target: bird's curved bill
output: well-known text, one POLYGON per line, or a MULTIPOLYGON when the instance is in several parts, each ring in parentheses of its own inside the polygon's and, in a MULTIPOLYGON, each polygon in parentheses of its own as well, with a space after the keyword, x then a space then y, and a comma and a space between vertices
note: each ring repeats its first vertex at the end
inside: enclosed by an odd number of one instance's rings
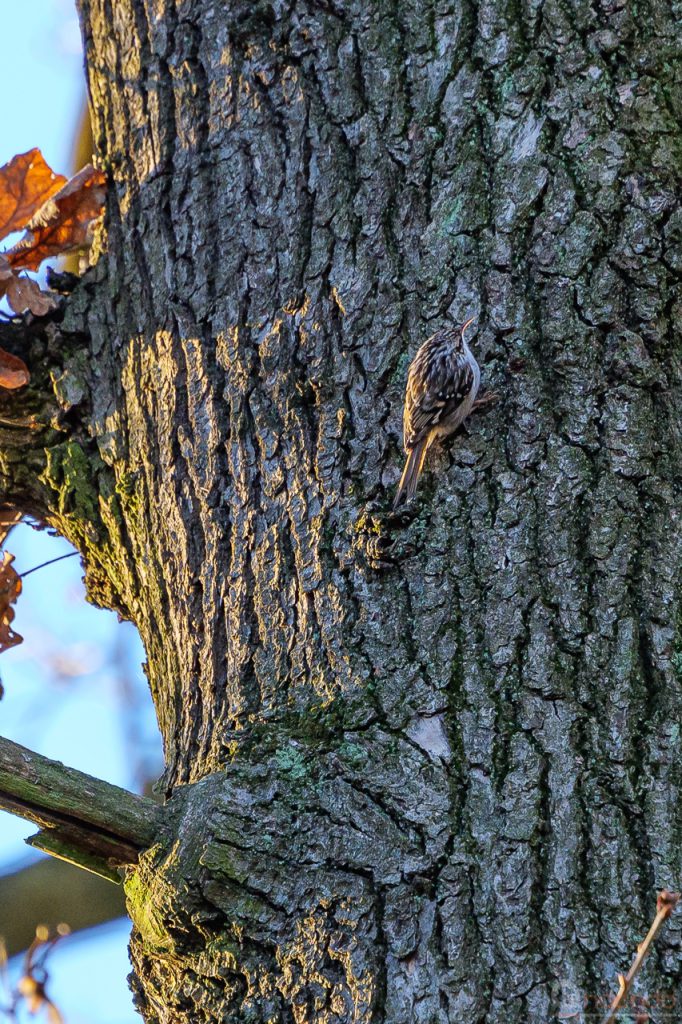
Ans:
POLYGON ((461 333, 464 334, 465 330, 474 322, 475 318, 476 317, 472 317, 462 325, 461 329, 461 333))

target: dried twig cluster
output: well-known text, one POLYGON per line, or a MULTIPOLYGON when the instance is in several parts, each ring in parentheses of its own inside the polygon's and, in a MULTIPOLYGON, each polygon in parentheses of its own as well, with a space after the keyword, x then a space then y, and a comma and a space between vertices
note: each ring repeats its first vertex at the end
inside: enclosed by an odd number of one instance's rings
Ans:
MULTIPOLYGON (((616 1019, 619 1010, 623 1005, 629 992, 633 982, 650 948, 663 925, 675 908, 680 898, 680 894, 671 892, 667 890, 661 890, 658 895, 657 902, 657 912, 653 922, 644 940, 639 944, 635 958, 627 974, 619 976, 619 989, 612 1002, 603 1024, 612 1024, 616 1019)), ((635 1018, 635 1024, 645 1024, 650 1017, 644 1008, 635 1018)))
POLYGON ((10 983, 7 968, 7 956, 4 942, 0 938, 0 973, 6 1004, 0 1006, 0 1013, 13 1024, 18 1021, 18 1012, 22 1004, 31 1015, 45 1010, 49 1024, 64 1024, 62 1015, 47 993, 47 986, 49 979, 46 962, 56 943, 71 932, 66 924, 59 924, 53 933, 44 925, 37 926, 35 938, 25 955, 22 975, 13 988, 10 983))

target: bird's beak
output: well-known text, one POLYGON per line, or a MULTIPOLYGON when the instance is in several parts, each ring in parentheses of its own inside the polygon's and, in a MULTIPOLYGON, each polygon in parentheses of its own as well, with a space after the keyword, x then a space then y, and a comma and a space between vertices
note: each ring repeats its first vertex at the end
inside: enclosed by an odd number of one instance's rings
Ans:
POLYGON ((461 328, 461 334, 463 335, 467 328, 474 322, 475 318, 476 317, 473 317, 466 321, 461 328))

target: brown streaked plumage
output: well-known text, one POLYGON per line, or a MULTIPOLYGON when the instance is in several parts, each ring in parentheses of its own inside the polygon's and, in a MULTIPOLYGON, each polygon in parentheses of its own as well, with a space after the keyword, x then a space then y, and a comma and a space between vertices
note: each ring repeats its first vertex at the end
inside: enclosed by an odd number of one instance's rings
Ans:
POLYGON ((471 411, 480 383, 479 367, 464 338, 464 332, 473 321, 469 320, 461 326, 442 328, 422 344, 409 368, 403 420, 404 442, 407 459, 395 498, 393 508, 397 508, 403 497, 408 500, 414 495, 428 449, 436 439, 452 434, 471 411))

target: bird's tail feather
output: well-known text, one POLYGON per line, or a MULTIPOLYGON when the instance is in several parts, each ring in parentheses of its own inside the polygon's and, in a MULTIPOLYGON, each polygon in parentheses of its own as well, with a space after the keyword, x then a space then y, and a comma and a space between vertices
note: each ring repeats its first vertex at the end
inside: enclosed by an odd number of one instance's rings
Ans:
POLYGON ((409 452, 396 494, 393 505, 394 510, 398 507, 404 495, 407 502, 415 495, 417 485, 424 463, 428 446, 426 437, 409 452))

